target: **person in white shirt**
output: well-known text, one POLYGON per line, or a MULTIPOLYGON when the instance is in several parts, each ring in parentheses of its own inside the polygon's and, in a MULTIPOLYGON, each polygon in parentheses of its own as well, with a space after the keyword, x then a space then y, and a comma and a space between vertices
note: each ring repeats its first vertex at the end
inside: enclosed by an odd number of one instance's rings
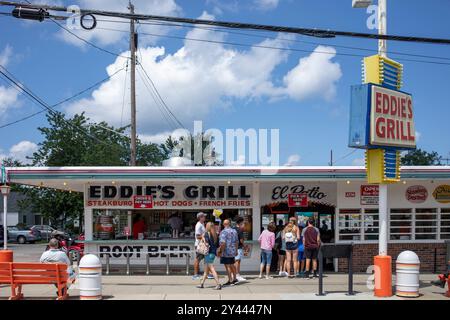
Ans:
MULTIPOLYGON (((200 240, 204 237, 206 230, 205 226, 206 214, 200 211, 197 215, 197 219, 198 221, 195 227, 195 243, 194 247, 196 251, 196 249, 198 245, 200 240)), ((194 274, 192 280, 196 280, 201 278, 201 275, 199 271, 199 267, 200 261, 204 259, 206 257, 205 256, 196 252, 196 256, 194 262, 194 274)))
MULTIPOLYGON (((68 266, 67 271, 69 275, 69 279, 72 280, 74 279, 75 275, 74 271, 71 266, 71 263, 66 253, 58 248, 59 247, 59 243, 57 239, 53 238, 52 238, 49 243, 49 250, 46 251, 41 255, 40 260, 41 263, 62 263, 67 265, 68 266)), ((68 285, 67 283, 67 288, 69 288, 69 283, 72 281, 69 281, 68 285)))

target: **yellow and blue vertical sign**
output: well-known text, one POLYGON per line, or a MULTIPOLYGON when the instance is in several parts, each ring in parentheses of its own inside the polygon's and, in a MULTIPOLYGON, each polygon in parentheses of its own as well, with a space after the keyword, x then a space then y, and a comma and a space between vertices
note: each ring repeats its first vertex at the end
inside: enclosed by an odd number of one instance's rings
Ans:
POLYGON ((362 85, 352 86, 351 91, 351 101, 349 147, 366 149, 366 166, 368 183, 392 183, 400 181, 400 150, 415 149, 415 136, 413 115, 412 98, 410 94, 400 91, 403 79, 403 65, 393 60, 379 55, 374 55, 363 59, 362 85))

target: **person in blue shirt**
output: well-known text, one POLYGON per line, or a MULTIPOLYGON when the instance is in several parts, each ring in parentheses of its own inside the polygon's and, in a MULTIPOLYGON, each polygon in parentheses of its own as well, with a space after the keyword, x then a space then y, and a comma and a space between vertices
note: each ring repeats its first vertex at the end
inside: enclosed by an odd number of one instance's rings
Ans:
MULTIPOLYGON (((298 250, 298 259, 299 263, 298 264, 299 270, 296 270, 296 273, 297 277, 302 277, 304 273, 305 263, 304 247, 303 240, 303 236, 301 235, 299 243, 298 250)), ((299 226, 300 234, 301 234, 305 226, 303 223, 299 223, 298 228, 299 226)))

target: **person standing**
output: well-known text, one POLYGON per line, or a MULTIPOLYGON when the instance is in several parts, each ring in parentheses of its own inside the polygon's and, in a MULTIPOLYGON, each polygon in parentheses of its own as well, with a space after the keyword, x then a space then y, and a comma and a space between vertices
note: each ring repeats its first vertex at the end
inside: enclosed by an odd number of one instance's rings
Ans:
POLYGON ((298 262, 299 260, 298 267, 300 269, 296 270, 297 277, 303 277, 305 265, 305 260, 304 249, 303 238, 302 233, 303 235, 303 230, 305 227, 303 223, 302 223, 298 225, 299 229, 300 237, 298 249, 298 262))
POLYGON ((244 241, 244 235, 243 231, 245 226, 244 219, 245 218, 239 217, 236 221, 236 225, 235 229, 238 235, 238 253, 236 257, 235 258, 236 278, 239 282, 246 281, 246 279, 240 275, 240 270, 241 262, 243 257, 244 241))
POLYGON ((261 234, 258 240, 260 242, 261 254, 260 274, 259 277, 261 279, 263 278, 264 266, 266 269, 266 274, 264 278, 269 279, 271 261, 272 257, 272 250, 275 244, 275 235, 274 231, 276 231, 276 225, 271 221, 267 227, 267 230, 264 230, 261 234))
POLYGON ((275 241, 278 253, 279 260, 278 262, 279 268, 278 266, 279 272, 279 276, 287 276, 287 273, 285 269, 286 255, 286 243, 282 236, 282 231, 283 233, 284 226, 281 226, 281 230, 278 225, 278 230, 279 230, 276 236, 276 240, 275 241))
MULTIPOLYGON (((202 212, 197 213, 197 218, 198 222, 196 223, 195 230, 195 243, 194 245, 196 251, 197 247, 200 241, 204 236, 206 230, 205 226, 206 214, 202 212)), ((199 273, 199 267, 200 261, 204 259, 205 256, 196 252, 196 255, 194 261, 194 274, 192 278, 194 280, 198 280, 201 276, 199 273)))
POLYGON ((143 237, 145 231, 147 231, 147 227, 144 218, 138 213, 134 219, 133 228, 132 233, 133 231, 133 239, 139 239, 139 235, 142 234, 143 237))
POLYGON ((286 242, 286 270, 288 277, 291 277, 290 272, 291 274, 291 262, 293 263, 294 271, 298 270, 298 243, 300 238, 300 234, 295 217, 291 217, 288 223, 284 229, 282 235, 283 238, 286 242))
POLYGON ((231 285, 235 285, 238 281, 236 277, 235 258, 238 253, 238 235, 235 229, 231 228, 230 224, 230 220, 226 219, 223 223, 224 227, 220 234, 219 241, 220 246, 218 252, 220 257, 220 262, 224 265, 227 272, 228 278, 228 282, 224 284, 224 286, 231 285))
POLYGON ((172 216, 168 219, 168 223, 171 227, 172 231, 172 237, 176 239, 179 237, 179 234, 182 228, 183 222, 181 218, 179 217, 177 213, 175 213, 171 215, 172 216))
POLYGON ((208 222, 206 226, 206 232, 204 238, 205 242, 208 244, 209 248, 208 254, 204 258, 205 263, 205 267, 203 277, 199 286, 196 287, 200 288, 204 288, 204 284, 210 271, 213 276, 216 284, 215 290, 221 290, 221 285, 216 271, 214 267, 214 262, 219 244, 219 240, 216 231, 215 226, 213 222, 208 222))
POLYGON ((318 277, 317 272, 317 260, 318 252, 320 244, 320 233, 318 229, 314 225, 314 219, 308 219, 307 227, 303 230, 302 234, 306 260, 305 277, 309 279, 310 277, 310 270, 311 260, 312 260, 313 277, 318 277))

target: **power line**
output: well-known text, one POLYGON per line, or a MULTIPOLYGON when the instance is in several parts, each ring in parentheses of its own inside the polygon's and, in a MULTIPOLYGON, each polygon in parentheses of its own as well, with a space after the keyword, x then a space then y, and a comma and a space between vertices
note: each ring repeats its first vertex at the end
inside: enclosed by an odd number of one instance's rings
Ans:
MULTIPOLYGON (((305 53, 313 53, 331 55, 345 56, 362 58, 366 57, 364 55, 349 53, 331 52, 312 50, 294 48, 280 47, 264 45, 242 43, 236 42, 205 39, 194 38, 152 33, 140 32, 140 34, 144 36, 159 37, 201 42, 215 44, 220 44, 244 47, 268 49, 284 51, 300 52, 305 53)), ((432 64, 443 65, 450 65, 450 63, 435 61, 412 59, 398 58, 399 61, 411 62, 432 64)), ((98 29, 111 31, 122 32, 126 32, 126 31, 108 28, 97 27, 98 29)))
MULTIPOLYGON (((116 75, 121 71, 123 70, 123 68, 118 70, 111 75, 99 81, 85 89, 69 97, 64 99, 50 107, 54 108, 62 104, 74 99, 79 96, 103 83, 107 81, 116 75)), ((17 120, 11 122, 0 126, 0 129, 7 127, 12 125, 29 119, 39 114, 46 112, 48 110, 42 110, 34 113, 17 120)), ((20 92, 22 92, 22 90, 18 90, 14 85, 14 88, 20 92)), ((34 102, 36 101, 32 100, 30 100, 34 102)), ((29 96, 26 97, 29 98, 29 96)))
MULTIPOLYGON (((163 16, 149 15, 130 13, 113 12, 101 10, 83 9, 80 12, 82 16, 90 15, 95 19, 95 15, 136 20, 145 20, 171 22, 199 25, 218 26, 233 29, 263 30, 273 32, 280 32, 305 35, 314 37, 325 38, 330 38, 338 36, 363 38, 368 39, 374 39, 409 42, 415 42, 439 44, 450 44, 450 39, 423 37, 395 35, 363 33, 359 32, 318 29, 316 28, 306 28, 256 24, 237 22, 220 21, 188 18, 163 16)), ((0 1, 0 5, 36 9, 42 9, 46 10, 67 12, 67 7, 32 4, 27 4, 8 1, 0 1)))
POLYGON ((63 121, 70 126, 81 133, 97 141, 98 142, 111 147, 111 145, 101 140, 87 132, 84 129, 73 124, 70 121, 66 120, 63 113, 55 111, 55 110, 40 98, 36 95, 22 83, 15 79, 15 78, 4 66, 0 65, 1 71, 0 69, 0 73, 14 85, 28 96, 34 100, 43 108, 44 108, 54 115, 60 116, 63 121))

